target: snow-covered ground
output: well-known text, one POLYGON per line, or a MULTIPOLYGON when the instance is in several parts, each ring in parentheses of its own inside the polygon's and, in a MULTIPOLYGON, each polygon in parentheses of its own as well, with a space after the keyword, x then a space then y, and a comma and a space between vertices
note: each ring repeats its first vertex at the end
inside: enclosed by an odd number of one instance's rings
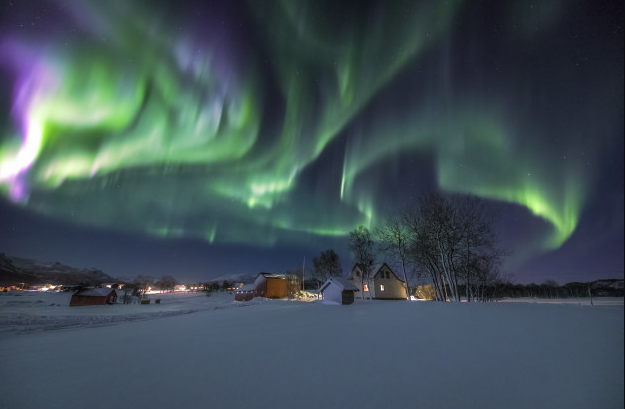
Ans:
MULTIPOLYGON (((151 300, 149 305, 143 305, 136 303, 125 305, 121 304, 121 293, 117 305, 69 307, 72 293, 64 292, 15 291, 0 294, 0 334, 5 331, 20 332, 28 332, 82 326, 91 326, 104 325, 129 321, 152 319, 192 313, 204 310, 218 309, 247 306, 247 304, 233 302, 233 295, 228 292, 217 292, 208 297, 203 293, 178 292, 174 293, 150 293, 147 298, 151 300), (161 300, 159 304, 154 303, 157 299, 161 300)), ((255 299, 254 303, 262 301, 255 299)))
POLYGON ((161 299, 161 304, 69 307, 69 293, 0 294, 0 408, 297 408, 623 408, 624 319, 622 298, 603 305, 565 304, 558 305, 527 302, 451 303, 358 300, 351 306, 337 306, 280 300, 234 303, 232 294, 166 294, 150 296, 161 299))

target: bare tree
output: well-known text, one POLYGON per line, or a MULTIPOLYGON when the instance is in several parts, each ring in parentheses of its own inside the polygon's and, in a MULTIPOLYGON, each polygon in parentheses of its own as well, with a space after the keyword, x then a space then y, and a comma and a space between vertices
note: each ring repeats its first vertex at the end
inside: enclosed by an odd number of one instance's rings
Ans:
POLYGON ((450 199, 439 193, 434 192, 421 196, 418 210, 406 212, 404 216, 404 221, 415 238, 410 249, 410 256, 419 267, 420 271, 428 275, 434 287, 438 300, 445 300, 450 299, 459 300, 457 290, 458 284, 454 261, 456 257, 459 239, 455 221, 456 215, 450 199))
POLYGON ((426 229, 421 227, 422 223, 418 211, 404 212, 404 221, 414 236, 415 238, 411 243, 408 251, 408 255, 415 265, 417 273, 419 277, 427 277, 432 284, 434 291, 436 300, 443 301, 447 299, 444 284, 443 276, 436 253, 434 245, 429 233, 426 229))
POLYGON ((300 269, 296 268, 296 269, 287 270, 285 273, 287 282, 287 296, 289 299, 293 299, 301 297, 302 285, 302 277, 300 269))
POLYGON ((471 280, 469 285, 467 285, 467 298, 469 301, 469 294, 472 294, 475 301, 487 301, 485 291, 504 281, 501 276, 497 266, 498 262, 497 258, 491 255, 486 254, 478 257, 473 257, 470 261, 471 267, 471 280))
MULTIPOLYGON (((374 244, 369 231, 365 226, 361 225, 350 232, 350 248, 356 264, 358 265, 361 271, 361 283, 362 297, 364 300, 364 284, 366 279, 367 285, 369 285, 369 278, 375 260, 374 251, 374 244)), ((369 297, 371 297, 370 292, 369 290, 369 297)))
POLYGON ((464 283, 467 300, 471 301, 472 296, 482 299, 484 286, 493 285, 499 280, 499 272, 498 267, 506 251, 498 246, 498 239, 494 227, 499 215, 498 209, 487 208, 483 201, 475 197, 466 197, 461 199, 456 199, 458 229, 461 235, 461 241, 459 251, 458 269, 460 277, 464 283))
POLYGON ((123 304, 132 304, 134 300, 135 302, 135 297, 133 294, 135 293, 136 289, 135 287, 124 286, 123 290, 124 294, 123 293, 122 300, 123 304))
POLYGON ((378 242, 378 247, 392 258, 395 263, 402 266, 401 267, 405 283, 406 293, 408 301, 410 296, 408 280, 406 270, 409 260, 408 253, 409 247, 415 239, 414 236, 406 224, 397 216, 389 215, 375 230, 378 242))
POLYGON ((339 257, 332 248, 324 251, 317 257, 313 258, 312 262, 314 269, 314 274, 315 278, 319 281, 324 281, 333 276, 342 276, 342 269, 339 257))
POLYGON ((177 283, 176 279, 170 276, 163 276, 160 281, 162 287, 161 288, 168 291, 173 292, 175 287, 177 283))

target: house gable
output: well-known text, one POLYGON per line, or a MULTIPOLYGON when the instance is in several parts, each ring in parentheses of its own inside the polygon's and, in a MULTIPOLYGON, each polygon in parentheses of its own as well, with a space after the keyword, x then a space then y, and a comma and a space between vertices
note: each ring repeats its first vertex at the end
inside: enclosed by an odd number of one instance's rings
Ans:
POLYGON ((388 265, 387 263, 382 263, 372 275, 373 279, 379 278, 394 279, 399 281, 403 283, 405 283, 405 281, 398 277, 394 272, 388 265))
POLYGON ((351 269, 350 279, 355 285, 366 293, 370 294, 372 298, 379 299, 406 299, 405 281, 399 278, 390 267, 387 263, 382 263, 373 267, 369 280, 363 280, 361 267, 357 264, 351 269))

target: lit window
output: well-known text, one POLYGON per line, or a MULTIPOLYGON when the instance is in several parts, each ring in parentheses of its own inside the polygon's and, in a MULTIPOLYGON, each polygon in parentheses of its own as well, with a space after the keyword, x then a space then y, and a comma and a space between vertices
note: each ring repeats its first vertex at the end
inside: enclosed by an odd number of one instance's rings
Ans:
POLYGON ((380 288, 381 291, 384 291, 385 290, 385 286, 383 285, 381 285, 380 288))
POLYGON ((366 284, 364 284, 363 287, 363 291, 369 291, 368 289, 368 285, 366 284))

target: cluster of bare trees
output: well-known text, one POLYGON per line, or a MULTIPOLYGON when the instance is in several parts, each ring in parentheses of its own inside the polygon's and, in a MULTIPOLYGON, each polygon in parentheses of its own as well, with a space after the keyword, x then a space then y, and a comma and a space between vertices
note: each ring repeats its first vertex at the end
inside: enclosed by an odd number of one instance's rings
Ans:
POLYGON ((319 256, 312 258, 313 268, 313 273, 318 282, 324 282, 331 277, 342 276, 342 267, 337 253, 331 249, 322 251, 319 256))
MULTIPOLYGON (((400 267, 408 291, 408 273, 412 271, 431 282, 437 300, 450 300, 459 301, 462 293, 469 300, 484 300, 484 290, 500 280, 499 267, 505 252, 500 246, 495 229, 498 212, 476 197, 449 196, 434 191, 421 196, 416 207, 407 209, 400 213, 388 216, 374 231, 378 247, 396 266, 400 267)), ((350 234, 350 246, 356 262, 364 266, 373 264, 373 244, 366 228, 360 226, 350 234)))
POLYGON ((177 284, 177 280, 174 278, 170 276, 163 276, 162 278, 154 283, 154 286, 160 290, 162 292, 164 291, 173 292, 177 284))
POLYGON ((173 292, 177 284, 177 280, 171 276, 164 276, 158 280, 151 276, 147 276, 139 275, 134 280, 132 284, 137 289, 133 291, 141 297, 145 297, 145 295, 149 290, 151 288, 157 288, 162 292, 166 291, 173 292))
POLYGON ((294 271, 287 272, 286 276, 287 284, 287 298, 291 299, 295 299, 299 297, 302 289, 302 273, 296 270, 292 270, 294 271))

